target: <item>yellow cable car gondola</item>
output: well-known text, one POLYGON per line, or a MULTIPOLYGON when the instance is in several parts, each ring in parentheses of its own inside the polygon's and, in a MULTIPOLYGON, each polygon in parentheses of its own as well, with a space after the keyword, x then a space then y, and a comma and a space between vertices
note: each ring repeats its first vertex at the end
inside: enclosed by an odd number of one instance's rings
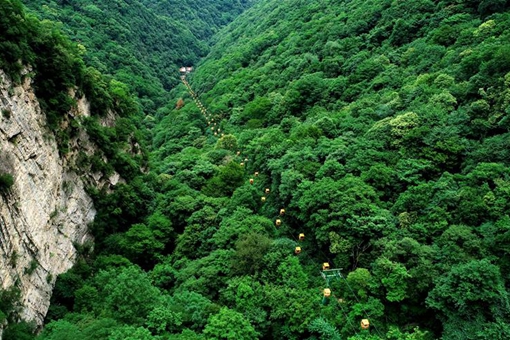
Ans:
POLYGON ((329 288, 325 288, 323 291, 323 297, 322 304, 324 305, 328 305, 329 303, 330 298, 331 294, 331 290, 329 288))
POLYGON ((295 254, 297 255, 301 253, 301 247, 297 246, 296 248, 295 246, 295 254))
POLYGON ((369 320, 367 319, 362 319, 360 325, 361 323, 361 328, 364 329, 368 329, 370 326, 369 320))
POLYGON ((305 238, 305 234, 304 233, 300 233, 298 239, 300 240, 298 241, 303 241, 305 238))

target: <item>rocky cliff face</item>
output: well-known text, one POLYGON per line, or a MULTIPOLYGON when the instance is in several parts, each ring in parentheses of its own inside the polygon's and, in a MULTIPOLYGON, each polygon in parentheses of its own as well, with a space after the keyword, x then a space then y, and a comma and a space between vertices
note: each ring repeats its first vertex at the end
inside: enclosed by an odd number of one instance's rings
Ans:
MULTIPOLYGON (((8 192, 0 194, 0 284, 3 289, 16 285, 20 288, 23 306, 22 319, 33 320, 40 326, 48 309, 52 290, 57 276, 66 271, 72 266, 77 254, 76 246, 92 239, 87 233, 87 226, 94 218, 95 212, 91 198, 86 194, 82 180, 71 168, 73 164, 73 151, 64 158, 60 158, 56 142, 53 133, 47 129, 45 116, 41 111, 28 77, 21 86, 14 86, 0 70, 0 173, 7 173, 13 176, 14 184, 8 192)), ((87 115, 88 106, 82 99, 72 115, 87 115)), ((86 153, 93 152, 86 138, 80 141, 79 137, 72 142, 76 146, 87 145, 86 153)))

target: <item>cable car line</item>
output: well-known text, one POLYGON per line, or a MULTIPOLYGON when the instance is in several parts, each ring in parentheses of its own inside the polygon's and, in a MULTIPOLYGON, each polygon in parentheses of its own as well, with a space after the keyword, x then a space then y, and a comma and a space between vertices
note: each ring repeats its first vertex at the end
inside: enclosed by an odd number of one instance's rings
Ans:
MULTIPOLYGON (((359 331, 355 325, 350 319, 347 315, 347 314, 344 309, 341 303, 339 301, 337 304, 340 308, 341 309, 343 314, 345 318, 356 334, 360 333, 359 332, 359 331)), ((333 293, 333 297, 334 295, 335 299, 337 299, 335 295, 333 293)))
MULTIPOLYGON (((325 305, 329 304, 329 299, 333 296, 350 326, 357 334, 359 330, 348 316, 338 297, 331 291, 330 284, 330 279, 337 279, 340 281, 343 279, 357 303, 361 306, 363 313, 369 319, 362 319, 360 325, 362 329, 369 329, 371 325, 379 337, 384 338, 374 324, 370 324, 371 317, 344 276, 339 268, 330 268, 329 262, 324 262, 320 273, 326 282, 326 288, 323 289, 323 297, 322 304, 325 305)), ((183 73, 183 68, 185 73, 180 76, 181 80, 187 89, 194 101, 197 107, 205 118, 208 128, 213 122, 213 126, 209 130, 215 133, 212 135, 216 137, 221 130, 219 126, 215 130, 216 124, 213 117, 201 102, 196 92, 195 93, 186 79, 186 75, 190 72, 189 68, 180 67, 180 72, 183 73)), ((299 233, 298 238, 293 232, 291 234, 297 245, 294 250, 294 255, 299 255, 302 251, 300 244, 305 240, 305 233, 299 233)), ((274 221, 275 229, 285 225, 282 217, 288 213, 284 207, 279 210, 279 215, 274 221)), ((267 201, 267 196, 271 194, 270 188, 265 188, 261 197, 261 202, 264 203, 267 201)), ((237 151, 235 155, 241 159, 240 166, 244 167, 248 161, 248 157, 242 161, 241 151, 237 151)), ((259 176, 259 172, 257 170, 249 180, 249 185, 255 185, 255 178, 259 176)), ((324 259, 329 259, 319 247, 318 250, 324 259)), ((220 137, 225 135, 223 132, 220 137)))

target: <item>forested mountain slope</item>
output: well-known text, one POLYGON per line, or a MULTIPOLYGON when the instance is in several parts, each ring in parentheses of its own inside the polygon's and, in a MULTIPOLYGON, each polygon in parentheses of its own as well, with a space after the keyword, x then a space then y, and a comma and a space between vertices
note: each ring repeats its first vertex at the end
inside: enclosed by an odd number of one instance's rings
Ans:
POLYGON ((92 229, 97 237, 94 252, 84 252, 77 266, 58 280, 46 326, 39 339, 456 339, 510 339, 510 248, 509 98, 510 94, 510 13, 504 0, 472 1, 395 1, 261 0, 215 36, 212 51, 187 78, 192 90, 181 85, 172 92, 173 101, 158 112, 152 148, 152 174, 135 178, 114 194, 97 198, 98 215, 92 229), (321 276, 324 261, 341 271, 327 281, 321 276), (371 324, 366 330, 359 326, 364 318, 371 324), (322 297, 327 286, 333 295, 322 297))
MULTIPOLYGON (((245 235, 252 232, 279 239, 305 233, 306 237, 298 268, 285 269, 288 276, 304 270, 307 279, 285 276, 283 263, 293 257, 290 244, 278 270, 268 268, 269 254, 260 260, 260 267, 250 273, 263 285, 249 284, 258 296, 273 296, 268 286, 275 282, 317 288, 317 272, 325 258, 343 271, 354 291, 345 286, 332 288, 348 304, 324 307, 320 315, 343 334, 355 333, 347 319, 357 326, 366 310, 381 334, 397 326, 403 331, 418 326, 432 337, 451 339, 508 338, 509 249, 504 245, 510 237, 508 213, 509 145, 510 16, 505 1, 405 2, 381 1, 262 1, 217 35, 217 44, 188 81, 220 123, 220 130, 234 135, 239 149, 248 157, 243 185, 226 190, 225 172, 233 166, 235 146, 221 157, 217 153, 225 152, 227 135, 211 148, 211 131, 192 103, 164 117, 155 134, 154 153, 160 170, 177 178, 206 195, 229 197, 229 211, 217 228, 187 226, 178 243, 190 238, 201 255, 191 263, 203 262, 222 247, 225 220, 238 219, 241 226, 235 235, 241 243, 230 245, 239 255, 254 237, 245 235), (282 206, 287 208, 283 226, 276 231, 255 231, 252 223, 241 222, 244 218, 267 217, 273 220, 282 206), (255 171, 265 175, 255 195, 246 178, 255 171), (257 204, 263 187, 272 189, 265 205, 257 204), (215 175, 204 173, 210 161, 219 167, 215 175)), ((284 303, 301 305, 282 318, 283 329, 276 329, 276 306, 267 300, 247 306, 238 301, 235 310, 251 313, 261 307, 273 322, 266 329, 252 317, 256 330, 280 338, 290 329, 304 337, 303 330, 316 331, 318 298, 308 306, 301 299, 306 293, 294 295, 286 290, 284 303), (294 317, 304 324, 292 329, 294 317)), ((188 95, 175 93, 187 102, 188 95)))
POLYGON ((208 52, 208 41, 212 34, 230 21, 250 5, 251 0, 200 1, 153 1, 145 0, 129 1, 125 0, 115 1, 75 0, 66 1, 46 0, 24 0, 23 2, 41 18, 62 22, 62 28, 71 38, 85 48, 87 52, 83 56, 86 64, 106 74, 112 74, 117 79, 129 85, 132 90, 136 92, 146 112, 150 113, 166 102, 165 92, 177 84, 176 68, 183 65, 192 65, 208 52))
POLYGON ((256 0, 218 0, 212 1, 202 0, 190 1, 168 0, 165 1, 141 0, 141 2, 159 14, 181 23, 181 24, 189 29, 196 37, 202 41, 208 42, 217 31, 223 26, 228 24, 247 8, 253 4, 256 0))
POLYGON ((127 187, 147 168, 148 156, 132 118, 140 113, 134 100, 128 94, 125 85, 116 80, 101 75, 98 71, 84 65, 79 49, 52 22, 42 22, 26 13, 20 0, 0 0, 0 274, 0 338, 20 340, 33 338, 35 329, 42 326, 57 275, 70 268, 80 254, 92 248, 91 230, 88 226, 96 214, 91 197, 99 198, 127 187))

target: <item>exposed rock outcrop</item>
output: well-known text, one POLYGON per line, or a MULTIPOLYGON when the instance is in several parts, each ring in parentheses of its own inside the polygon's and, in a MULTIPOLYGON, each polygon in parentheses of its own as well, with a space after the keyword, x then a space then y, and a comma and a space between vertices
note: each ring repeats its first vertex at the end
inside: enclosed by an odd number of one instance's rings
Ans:
MULTIPOLYGON (((85 193, 83 181, 72 168, 76 168, 73 158, 77 153, 75 149, 63 158, 59 157, 58 147, 53 134, 46 126, 46 118, 40 108, 31 86, 31 80, 27 77, 22 85, 14 86, 4 73, 0 71, 0 173, 7 173, 13 176, 14 184, 6 193, 0 193, 0 286, 4 289, 16 284, 21 290, 23 309, 21 317, 26 320, 32 320, 41 325, 49 306, 51 293, 57 276, 72 267, 77 254, 76 245, 85 243, 92 238, 87 233, 87 226, 94 218, 95 212, 91 198, 85 193)), ((87 115, 88 105, 82 98, 72 114, 87 115)), ((82 135, 85 153, 93 152, 91 144, 87 142, 87 137, 82 135)), ((73 144, 81 148, 80 141, 76 139, 73 144)))

